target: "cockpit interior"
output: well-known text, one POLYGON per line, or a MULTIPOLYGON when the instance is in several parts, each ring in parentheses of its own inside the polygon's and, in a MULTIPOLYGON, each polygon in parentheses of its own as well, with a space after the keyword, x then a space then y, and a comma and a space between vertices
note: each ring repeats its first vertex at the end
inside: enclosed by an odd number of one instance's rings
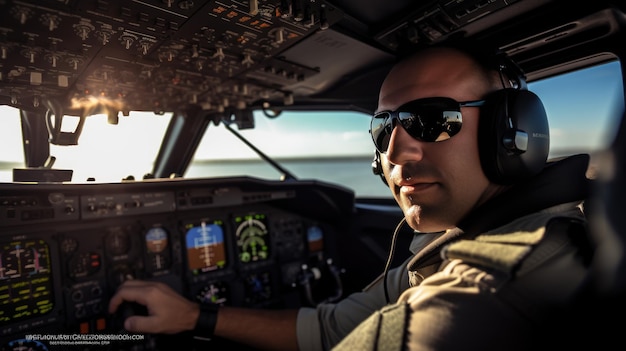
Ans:
MULTIPOLYGON (((0 183, 0 350, 55 350, 64 348, 27 339, 27 335, 125 334, 122 324, 124 315, 142 313, 136 306, 126 306, 113 316, 106 311, 109 299, 121 283, 132 278, 164 282, 193 301, 257 308, 294 308, 335 301, 361 289, 381 274, 386 265, 399 265, 411 253, 403 249, 390 256, 392 234, 403 215, 392 198, 361 198, 348 185, 294 175, 276 163, 281 179, 267 180, 252 175, 185 178, 205 130, 220 124, 242 131, 255 128, 255 112, 274 120, 287 111, 353 111, 370 115, 376 110, 380 85, 394 62, 413 48, 461 36, 488 42, 504 51, 520 65, 531 82, 597 64, 625 60, 626 4, 620 1, 599 0, 578 5, 567 1, 511 0, 401 1, 359 0, 0 0, 0 104, 19 111, 22 161, 10 168, 12 180, 0 183), (151 168, 144 177, 131 177, 114 182, 72 182, 72 170, 55 168, 51 145, 70 147, 80 143, 83 127, 93 115, 104 114, 108 123, 116 125, 134 111, 172 115, 151 168)), ((619 115, 615 140, 608 147, 613 153, 616 177, 602 185, 602 201, 615 205, 616 199, 605 194, 624 194, 624 122, 619 115)), ((189 335, 144 335, 140 338, 101 346, 103 350, 165 350, 189 344, 189 335)), ((191 349, 242 347, 222 340, 195 340, 191 349)), ((615 206, 608 205, 601 223, 619 223, 615 206)), ((413 232, 405 226, 395 245, 407 247, 413 232)), ((623 246, 624 225, 614 227, 614 241, 623 246)), ((624 254, 605 263, 618 271, 624 254)), ((612 287, 620 287, 625 279, 609 274, 612 287)), ((381 187, 381 183, 369 171, 362 175, 381 187)), ((131 137, 141 145, 142 129, 131 137)))

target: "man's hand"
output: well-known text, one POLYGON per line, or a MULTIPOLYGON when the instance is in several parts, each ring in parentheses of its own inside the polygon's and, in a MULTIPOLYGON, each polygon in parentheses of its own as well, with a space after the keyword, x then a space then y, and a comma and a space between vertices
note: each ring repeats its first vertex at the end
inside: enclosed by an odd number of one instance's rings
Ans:
POLYGON ((124 328, 130 332, 138 332, 155 334, 159 333, 168 334, 172 334, 194 329, 199 313, 199 305, 185 298, 163 283, 137 280, 128 280, 123 283, 109 302, 109 312, 113 314, 124 301, 129 301, 138 303, 147 307, 148 316, 130 316, 124 322, 124 328))

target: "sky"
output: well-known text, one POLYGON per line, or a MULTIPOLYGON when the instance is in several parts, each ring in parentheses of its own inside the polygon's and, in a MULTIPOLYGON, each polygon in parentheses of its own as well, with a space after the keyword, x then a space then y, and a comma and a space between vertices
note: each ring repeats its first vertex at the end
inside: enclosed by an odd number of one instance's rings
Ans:
MULTIPOLYGON (((256 129, 238 131, 247 139, 266 153, 278 157, 289 157, 306 155, 313 156, 336 155, 371 155, 373 146, 369 132, 370 116, 361 113, 351 112, 335 112, 331 114, 325 114, 317 112, 297 113, 285 112, 283 116, 273 119, 268 119, 261 114, 255 116, 256 129)), ((230 150, 229 154, 245 158, 254 157, 254 152, 244 145, 222 125, 216 127, 211 124, 196 156, 201 159, 205 158, 209 159, 222 158, 227 155, 222 150, 230 150), (215 147, 209 145, 220 145, 215 147)))
MULTIPOLYGON (((606 146, 612 139, 619 116, 615 111, 623 108, 623 93, 619 66, 616 62, 562 77, 529 84, 529 89, 541 97, 549 117, 552 150, 575 147, 597 149, 606 146)), ((296 113, 286 112, 277 118, 268 119, 260 113, 255 115, 255 129, 239 131, 249 140, 267 154, 276 157, 340 155, 372 155, 373 147, 368 131, 370 117, 361 113, 349 112, 322 113, 318 112, 296 113)), ((108 125, 104 115, 88 117, 78 146, 51 146, 51 154, 58 158, 54 168, 77 169, 85 165, 105 171, 123 167, 136 176, 144 174, 140 170, 150 169, 170 117, 168 114, 160 116, 149 113, 132 113, 129 117, 120 116, 118 125, 108 125), (133 134, 132 130, 141 130, 140 134, 133 134)), ((196 155, 196 159, 211 159, 256 158, 256 154, 229 132, 224 126, 211 124, 208 129, 196 155)), ((0 161, 22 162, 23 157, 20 128, 17 110, 0 105, 0 161)), ((5 181, 0 173, 0 181, 5 181)))
POLYGON ((550 123, 551 142, 554 148, 567 148, 582 145, 594 148, 599 148, 606 144, 607 139, 612 139, 623 110, 623 87, 618 61, 608 64, 565 76, 558 79, 550 79, 529 84, 529 89, 539 95, 544 103, 550 123))

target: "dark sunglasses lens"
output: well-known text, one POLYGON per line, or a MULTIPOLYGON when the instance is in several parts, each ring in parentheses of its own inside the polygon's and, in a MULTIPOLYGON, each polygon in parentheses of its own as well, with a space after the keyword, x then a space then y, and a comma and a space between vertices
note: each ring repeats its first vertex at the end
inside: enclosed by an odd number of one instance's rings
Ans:
POLYGON ((393 129, 391 116, 389 112, 382 112, 374 116, 371 121, 370 130, 373 141, 378 151, 383 152, 387 150, 392 129, 393 129))
POLYGON ((394 119, 396 119, 409 134, 414 138, 423 141, 430 142, 443 141, 448 139, 455 135, 460 131, 462 124, 462 118, 459 103, 451 99, 443 98, 428 98, 409 103, 401 107, 398 112, 382 112, 375 115, 372 119, 370 127, 371 134, 375 145, 379 152, 386 152, 388 147, 391 134, 393 130, 394 119))
POLYGON ((408 113, 399 112, 399 117, 400 123, 411 136, 419 140, 430 142, 444 141, 457 134, 461 128, 461 113, 452 109, 445 110, 429 108, 413 113, 408 113), (406 114, 410 116, 402 116, 406 114))

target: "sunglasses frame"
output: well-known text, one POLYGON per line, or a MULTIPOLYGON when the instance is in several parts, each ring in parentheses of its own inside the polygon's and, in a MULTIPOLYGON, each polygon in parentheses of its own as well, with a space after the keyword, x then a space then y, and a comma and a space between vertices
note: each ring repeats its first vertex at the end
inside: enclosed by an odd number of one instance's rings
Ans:
POLYGON ((389 144, 382 150, 384 136, 391 135, 394 129, 397 124, 401 125, 411 137, 419 141, 428 142, 438 142, 448 140, 460 131, 462 124, 462 118, 461 107, 479 107, 485 105, 485 100, 457 101, 448 97, 429 97, 414 100, 406 103, 394 111, 387 110, 379 112, 373 115, 370 124, 370 134, 378 152, 382 153, 386 153, 389 144), (439 120, 428 120, 420 116, 420 107, 422 112, 426 110, 432 111, 438 108, 440 113, 439 120), (384 118, 382 123, 374 129, 373 127, 374 121, 382 119, 380 118, 384 118), (439 138, 444 132, 448 132, 447 138, 439 138), (430 137, 424 138, 427 131, 430 131, 430 137), (420 128, 417 132, 415 128, 416 124, 420 124, 420 128), (432 133, 434 126, 440 129, 432 133), (404 112, 408 116, 401 116, 404 112), (450 128, 454 122, 454 128, 450 128), (455 116, 450 116, 451 112, 455 116))

